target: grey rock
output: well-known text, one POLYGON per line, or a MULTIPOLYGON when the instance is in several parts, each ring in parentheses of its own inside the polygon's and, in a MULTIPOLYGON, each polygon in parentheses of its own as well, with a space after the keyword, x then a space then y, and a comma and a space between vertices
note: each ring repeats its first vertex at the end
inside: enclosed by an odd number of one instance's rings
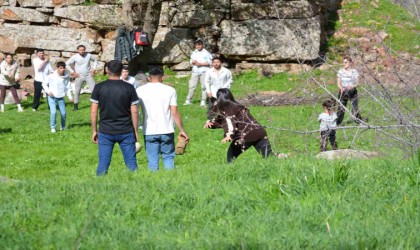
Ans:
POLYGON ((0 10, 0 17, 5 20, 22 21, 27 21, 37 23, 44 23, 49 22, 49 16, 42 13, 36 10, 26 8, 16 7, 1 7, 0 10))
POLYGON ((122 16, 122 9, 115 5, 93 5, 91 6, 72 6, 65 8, 55 8, 54 13, 55 16, 68 19, 79 22, 88 23, 94 26, 102 28, 115 28, 124 25, 124 22, 122 16))
POLYGON ((41 7, 40 8, 36 8, 37 11, 44 13, 52 14, 54 11, 55 10, 51 8, 47 8, 41 7))
POLYGON ((381 155, 377 152, 369 151, 356 150, 346 149, 341 149, 339 150, 327 151, 319 153, 316 157, 318 159, 336 160, 337 159, 370 159, 375 158, 380 156, 381 155))
POLYGON ((306 0, 292 1, 271 1, 260 3, 250 3, 237 0, 238 1, 232 1, 231 10, 231 19, 236 21, 241 20, 239 21, 254 19, 269 19, 273 18, 284 19, 300 19, 313 17, 318 15, 318 10, 313 4, 306 0))
MULTIPOLYGON (((167 17, 171 23, 172 27, 183 27, 194 28, 202 26, 214 24, 218 24, 225 16, 221 11, 217 10, 206 10, 202 8, 202 7, 198 5, 193 4, 191 5, 184 5, 174 13, 173 17, 167 17)), ((167 16, 172 14, 168 13, 167 16)), ((171 11, 174 9, 170 9, 171 11)))
POLYGON ((114 59, 115 45, 116 44, 115 40, 107 39, 105 39, 101 41, 102 53, 100 57, 100 60, 106 62, 110 61, 114 59))
POLYGON ((188 59, 192 51, 193 39, 190 34, 189 29, 183 28, 175 28, 171 29, 166 27, 159 27, 155 35, 153 43, 151 48, 146 48, 140 57, 145 60, 149 63, 164 63, 175 64, 180 63, 188 59))
POLYGON ((100 47, 97 43, 98 41, 98 37, 95 31, 88 29, 73 30, 60 27, 55 27, 13 24, 5 23, 0 31, 0 44, 5 45, 0 47, 1 52, 14 53, 17 48, 41 48, 49 50, 64 51, 76 51, 77 46, 81 44, 86 45, 86 51, 97 53, 100 51, 100 47))
POLYGON ((18 0, 19 5, 22 7, 50 7, 61 6, 66 5, 67 6, 75 4, 80 4, 85 2, 87 0, 18 0))
POLYGON ((229 20, 222 21, 221 26, 222 31, 219 43, 220 53, 225 55, 228 59, 245 60, 268 61, 293 60, 311 60, 317 58, 319 53, 320 38, 321 30, 318 16, 313 18, 301 19, 269 20, 250 20, 241 22, 227 21, 229 20))

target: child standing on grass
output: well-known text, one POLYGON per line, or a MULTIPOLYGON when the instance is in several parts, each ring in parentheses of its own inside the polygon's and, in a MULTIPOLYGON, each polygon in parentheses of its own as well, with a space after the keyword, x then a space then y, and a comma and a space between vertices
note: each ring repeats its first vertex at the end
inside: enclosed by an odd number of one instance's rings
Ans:
MULTIPOLYGON (((230 90, 226 88, 222 88, 217 91, 217 98, 213 106, 209 112, 209 116, 216 117, 210 121, 207 121, 204 127, 207 128, 223 128, 225 132, 225 138, 220 142, 225 143, 231 141, 227 154, 227 162, 230 163, 235 159, 243 152, 252 146, 265 158, 274 155, 269 142, 265 128, 258 123, 246 107, 236 102, 230 90)), ((277 157, 282 158, 288 156, 285 154, 277 154, 277 157)))
POLYGON ((71 102, 73 102, 73 98, 71 92, 71 88, 69 79, 69 75, 65 71, 66 64, 61 61, 57 63, 57 68, 53 74, 49 75, 42 85, 43 89, 47 93, 48 97, 48 101, 50 109, 50 124, 51 132, 54 133, 56 132, 56 108, 57 102, 59 107, 61 116, 61 130, 65 130, 66 122, 66 113, 64 96, 67 95, 71 102))
POLYGON ((330 100, 326 100, 322 105, 323 106, 324 112, 320 114, 318 118, 318 122, 320 122, 320 132, 321 136, 320 143, 320 148, 321 152, 323 152, 327 150, 327 139, 329 140, 332 146, 333 150, 337 150, 336 136, 336 132, 335 130, 337 126, 337 115, 333 110, 334 102, 330 100))

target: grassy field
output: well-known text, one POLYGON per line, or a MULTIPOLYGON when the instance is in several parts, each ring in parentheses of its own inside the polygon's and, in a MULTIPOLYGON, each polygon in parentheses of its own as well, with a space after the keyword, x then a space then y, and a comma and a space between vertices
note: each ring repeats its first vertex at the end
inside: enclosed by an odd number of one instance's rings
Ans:
MULTIPOLYGON (((319 150, 318 133, 299 134, 292 131, 311 131, 319 128, 316 118, 322 110, 320 102, 302 105, 275 107, 248 107, 260 123, 266 126, 273 150, 290 154, 288 159, 273 158, 262 160, 254 149, 248 150, 229 166, 225 162, 228 144, 221 144, 222 131, 202 129, 206 118, 205 109, 199 107, 198 99, 192 106, 179 106, 186 130, 192 139, 184 155, 176 157, 176 170, 153 173, 147 170, 147 160, 144 151, 138 154, 139 171, 132 173, 126 170, 119 147, 115 148, 109 174, 99 178, 95 176, 97 161, 97 146, 91 142, 91 132, 89 116, 89 96, 83 94, 79 111, 73 113, 71 103, 67 106, 68 130, 51 134, 49 126, 49 112, 44 101, 38 113, 31 112, 31 100, 23 102, 25 113, 18 113, 15 105, 7 105, 5 113, 0 113, 0 249, 302 249, 420 249, 420 156, 387 137, 373 130, 356 129, 339 131, 336 136, 339 147, 381 152, 380 158, 368 160, 345 160, 329 161, 315 159, 319 150)), ((390 33, 389 43, 395 48, 410 52, 418 36, 418 23, 410 24, 404 11, 399 9, 392 19, 400 21, 384 24, 379 16, 387 17, 396 13, 388 1, 381 1, 375 13, 371 4, 361 10, 360 3, 352 2, 344 6, 343 15, 357 26, 378 25, 390 33), (415 30, 405 33, 407 39, 396 39, 404 29, 415 30), (360 13, 374 13, 370 19, 360 13)), ((324 92, 320 87, 308 81, 309 74, 294 75, 285 73, 261 79, 255 71, 234 77, 232 91, 238 99, 262 91, 292 92, 299 96, 318 96, 324 92)), ((368 116, 372 124, 383 125, 394 122, 386 119, 385 111, 361 91, 360 107, 364 116, 368 116)), ((188 86, 188 79, 171 78, 166 81, 177 89, 179 105, 184 102, 188 86)), ((325 87, 335 94, 334 75, 318 71, 310 73, 330 84, 325 87)), ((393 96, 394 100, 403 102, 410 108, 419 108, 420 100, 406 96, 393 96)), ((340 42, 332 40, 331 48, 340 42)))
MULTIPOLYGON (((68 104, 68 130, 54 134, 49 133, 49 114, 44 102, 39 112, 30 112, 30 101, 24 103, 27 111, 17 114, 15 106, 8 106, 5 113, 0 115, 0 139, 2 146, 0 157, 0 176, 9 178, 0 182, 0 249, 160 249, 262 249, 314 248, 319 249, 418 249, 420 245, 420 194, 420 167, 416 158, 389 143, 372 131, 365 132, 352 143, 355 131, 339 132, 338 137, 339 147, 381 151, 383 157, 372 160, 356 160, 334 161, 317 160, 318 146, 317 134, 299 135, 273 129, 267 129, 275 151, 290 153, 290 158, 282 160, 273 158, 262 160, 252 148, 230 165, 224 163, 228 144, 221 144, 222 131, 202 129, 205 119, 205 109, 198 107, 198 99, 193 106, 179 106, 186 128, 191 138, 186 154, 176 157, 176 171, 160 171, 154 175, 146 169, 146 157, 143 151, 138 155, 139 171, 131 175, 125 168, 119 148, 115 148, 110 172, 106 177, 96 178, 97 148, 91 141, 88 95, 83 95, 80 112, 73 112, 68 104)), ((250 107, 253 114, 262 124, 275 128, 287 127, 296 130, 309 130, 319 128, 315 118, 322 109, 316 105, 277 107, 250 107)), ((275 76, 273 80, 256 80, 254 73, 238 76, 233 92, 242 97, 259 89, 286 91, 299 85, 299 77, 286 74, 275 76)), ((187 79, 169 79, 178 90, 178 102, 183 103, 187 90, 187 79)))

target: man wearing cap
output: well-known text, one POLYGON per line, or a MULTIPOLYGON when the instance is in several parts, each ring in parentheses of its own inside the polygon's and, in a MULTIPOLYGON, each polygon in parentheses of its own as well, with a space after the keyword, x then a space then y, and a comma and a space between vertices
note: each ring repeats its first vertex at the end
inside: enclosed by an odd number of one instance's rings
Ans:
POLYGON ((149 82, 137 89, 137 93, 140 99, 143 117, 143 131, 145 143, 145 149, 148 160, 148 168, 153 171, 158 171, 159 154, 162 155, 163 162, 165 169, 173 169, 174 167, 175 150, 174 135, 175 130, 174 123, 176 124, 179 130, 179 134, 187 140, 188 140, 188 136, 184 130, 181 117, 177 107, 177 95, 175 89, 162 83, 163 70, 159 68, 153 68, 149 73, 149 82))
POLYGON ((114 144, 118 143, 122 152, 126 166, 129 170, 134 171, 137 169, 136 152, 135 144, 138 140, 138 109, 137 105, 139 101, 135 90, 132 85, 120 79, 123 66, 118 60, 112 60, 107 64, 106 71, 110 78, 96 85, 91 96, 91 110, 90 114, 93 134, 92 141, 98 145, 98 155, 99 161, 96 174, 99 176, 107 174, 111 160, 114 144), (100 111, 99 115, 100 119, 98 133, 97 126, 98 110, 100 111))
POLYGON ((212 56, 205 48, 204 50, 204 45, 202 40, 197 40, 195 43, 195 49, 191 55, 190 64, 193 65, 191 78, 189 82, 189 91, 184 105, 189 105, 192 103, 192 99, 199 79, 201 84, 201 101, 200 106, 205 107, 206 105, 206 101, 207 97, 205 85, 205 75, 211 64, 212 60, 212 56))

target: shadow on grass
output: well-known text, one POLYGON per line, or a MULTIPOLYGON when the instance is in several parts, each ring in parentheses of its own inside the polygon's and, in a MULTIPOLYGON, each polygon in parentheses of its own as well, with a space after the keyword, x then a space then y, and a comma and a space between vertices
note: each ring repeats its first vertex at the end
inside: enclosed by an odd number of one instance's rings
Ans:
POLYGON ((7 128, 1 129, 0 127, 0 134, 7 133, 12 133, 12 128, 7 128))
POLYGON ((71 124, 67 127, 70 129, 70 128, 81 127, 91 126, 91 123, 89 122, 86 122, 82 123, 77 123, 71 124))

